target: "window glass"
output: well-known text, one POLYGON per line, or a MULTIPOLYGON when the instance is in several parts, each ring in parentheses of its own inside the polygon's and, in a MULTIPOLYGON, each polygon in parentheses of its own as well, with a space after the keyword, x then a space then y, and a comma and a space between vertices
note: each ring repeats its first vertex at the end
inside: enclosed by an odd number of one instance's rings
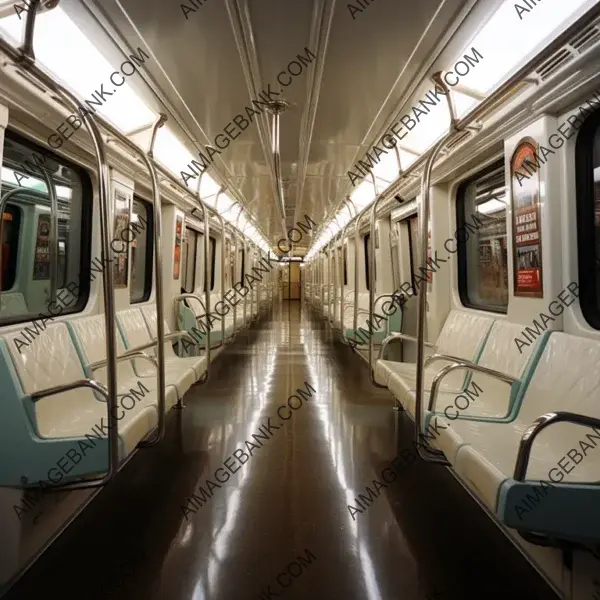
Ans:
POLYGON ((242 248, 240 252, 241 252, 241 263, 240 278, 240 282, 243 286, 244 279, 245 267, 245 249, 242 248))
MULTIPOLYGON (((370 243, 370 237, 371 237, 370 233, 367 233, 364 238, 364 247, 365 265, 366 285, 366 289, 369 290, 370 271, 369 268, 370 243)), ((374 260, 374 281, 376 281, 376 266, 374 260)))
POLYGON ((342 248, 343 254, 343 259, 344 279, 344 286, 348 285, 347 268, 347 245, 343 244, 342 248))
POLYGON ((419 268, 419 266, 423 266, 421 263, 421 246, 419 242, 418 220, 418 216, 414 215, 404 221, 408 229, 409 248, 410 260, 411 279, 413 291, 413 295, 418 295, 418 288, 416 284, 415 274, 421 276, 422 272, 419 268))
POLYGON ((576 145, 577 217, 580 302, 582 313, 587 322, 596 329, 600 329, 600 110, 585 121, 579 132, 576 145))
POLYGON ((183 271, 182 289, 183 289, 185 293, 193 293, 195 288, 195 279, 197 259, 197 252, 198 236, 197 232, 189 228, 186 227, 183 239, 182 257, 183 271))
POLYGON ((132 211, 132 220, 130 228, 135 237, 130 244, 132 255, 132 277, 130 293, 130 303, 135 303, 147 301, 151 295, 153 266, 153 249, 152 210, 150 204, 134 197, 132 211))
MULTIPOLYGON (((215 282, 215 261, 216 239, 210 235, 209 240, 209 249, 210 257, 209 255, 210 273, 210 290, 208 291, 213 291, 215 282)), ((206 291, 206 281, 204 284, 204 291, 206 291)))
POLYGON ((2 278, 1 288, 3 292, 0 307, 0 324, 13 323, 41 318, 39 314, 56 316, 83 310, 89 294, 90 276, 91 206, 92 192, 90 179, 83 169, 8 130, 5 135, 1 175, 0 196, 11 194, 2 220, 1 268, 2 278), (50 239, 52 228, 51 196, 49 189, 54 191, 58 208, 56 216, 56 239, 50 239), (54 282, 50 279, 54 271, 54 282))
POLYGON ((461 299, 465 306, 505 313, 508 305, 507 227, 506 218, 507 199, 504 172, 504 163, 500 162, 459 185, 457 197, 457 226, 464 240, 458 244, 459 288, 461 299))
POLYGON ((15 284, 21 216, 21 212, 17 206, 8 203, 3 213, 2 226, 0 232, 0 238, 2 249, 2 260, 0 278, 1 291, 9 291, 15 284))

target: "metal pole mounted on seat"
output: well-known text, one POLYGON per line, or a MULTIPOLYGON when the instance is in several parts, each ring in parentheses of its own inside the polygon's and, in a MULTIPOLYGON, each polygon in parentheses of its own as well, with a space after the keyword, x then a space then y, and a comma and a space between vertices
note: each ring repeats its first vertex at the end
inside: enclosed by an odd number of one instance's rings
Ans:
MULTIPOLYGON (((156 291, 155 299, 157 316, 157 342, 156 353, 158 365, 157 373, 158 397, 158 415, 157 434, 155 439, 140 443, 141 447, 151 447, 163 439, 166 427, 166 385, 165 362, 164 298, 163 289, 163 275, 162 262, 163 258, 162 243, 162 204, 160 190, 155 166, 153 161, 154 155, 154 146, 158 130, 167 120, 167 115, 161 112, 153 126, 148 152, 139 151, 132 143, 128 144, 139 153, 148 170, 151 180, 153 200, 154 248, 155 287, 156 291)), ((178 406, 182 404, 180 399, 178 406)))
MULTIPOLYGON (((107 380, 108 446, 109 458, 107 473, 100 480, 78 482, 61 486, 60 489, 78 489, 103 486, 108 483, 117 472, 119 467, 119 450, 118 423, 116 418, 117 404, 117 377, 114 287, 114 275, 112 267, 104 270, 103 279, 104 303, 106 330, 107 380)), ((33 50, 33 39, 36 15, 40 5, 40 0, 31 0, 25 23, 25 39, 21 48, 16 50, 9 45, 1 46, 24 69, 30 72, 57 96, 66 108, 76 112, 81 103, 73 94, 37 67, 33 50)), ((99 129, 91 115, 87 113, 81 116, 93 142, 98 176, 102 254, 104 264, 113 265, 113 253, 109 239, 112 222, 112 210, 108 198, 108 185, 107 164, 104 143, 99 129)))
MULTIPOLYGON (((441 71, 431 76, 434 83, 438 84, 445 90, 450 116, 450 123, 449 132, 437 142, 427 157, 424 165, 421 186, 421 197, 419 215, 419 222, 421 250, 421 260, 425 265, 428 254, 428 225, 430 210, 430 187, 433 165, 439 153, 455 135, 457 131, 457 124, 450 91, 441 77, 441 71)), ((417 320, 417 343, 415 421, 415 437, 417 441, 421 438, 423 430, 424 363, 425 347, 424 331, 428 283, 424 282, 419 288, 417 320)), ((423 460, 445 465, 449 464, 441 451, 423 448, 417 443, 417 451, 423 460)))

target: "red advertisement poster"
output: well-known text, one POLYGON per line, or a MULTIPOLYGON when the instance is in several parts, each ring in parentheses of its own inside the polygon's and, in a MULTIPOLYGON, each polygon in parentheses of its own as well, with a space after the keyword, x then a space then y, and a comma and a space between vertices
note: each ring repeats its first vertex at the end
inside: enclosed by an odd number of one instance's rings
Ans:
POLYGON ((183 230, 183 219, 181 216, 177 216, 176 221, 176 231, 175 235, 174 256, 173 279, 179 279, 180 275, 181 250, 183 230))
POLYGON ((514 279, 514 295, 524 297, 543 298, 541 219, 540 210, 540 186, 537 155, 537 145, 534 139, 526 138, 518 144, 511 160, 511 194, 513 226, 512 231, 514 279))

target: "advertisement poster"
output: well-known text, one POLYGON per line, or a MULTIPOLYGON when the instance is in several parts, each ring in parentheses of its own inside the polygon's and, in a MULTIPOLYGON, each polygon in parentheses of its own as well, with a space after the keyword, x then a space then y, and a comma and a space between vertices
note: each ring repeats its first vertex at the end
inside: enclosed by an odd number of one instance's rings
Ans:
POLYGON ((128 271, 129 241, 131 232, 129 231, 131 206, 130 205, 130 199, 119 190, 115 189, 115 225, 112 246, 114 254, 114 284, 115 288, 126 288, 128 283, 128 271))
POLYGON ((536 159, 537 145, 533 139, 526 138, 518 144, 511 160, 511 196, 513 225, 512 229, 513 245, 514 287, 514 296, 538 298, 543 298, 542 261, 542 255, 539 172, 534 165, 538 164, 536 159), (521 176, 517 179, 516 174, 518 170, 521 176))
POLYGON ((33 275, 33 280, 46 280, 50 279, 50 248, 49 244, 50 230, 50 215, 39 215, 38 220, 38 224, 36 240, 33 275))
POLYGON ((177 216, 176 221, 175 243, 174 248, 174 254, 173 279, 179 279, 180 275, 181 251, 182 240, 183 230, 183 216, 177 216))

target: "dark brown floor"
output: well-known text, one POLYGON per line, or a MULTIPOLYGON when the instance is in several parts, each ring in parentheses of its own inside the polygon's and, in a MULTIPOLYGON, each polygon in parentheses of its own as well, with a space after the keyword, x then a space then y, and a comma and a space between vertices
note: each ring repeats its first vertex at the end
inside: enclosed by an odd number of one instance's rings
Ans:
POLYGON ((216 362, 208 384, 191 389, 186 398, 186 411, 170 413, 166 438, 158 447, 141 450, 4 598, 14 600, 54 597, 64 600, 268 600, 272 598, 328 600, 486 600, 517 598, 556 600, 556 596, 444 468, 417 461, 406 467, 394 483, 380 490, 364 511, 353 519, 347 508, 381 472, 401 450, 411 448, 410 422, 391 410, 392 395, 370 385, 366 368, 347 348, 333 342, 332 334, 321 321, 301 311, 298 301, 284 304, 252 330, 243 334, 216 362), (254 454, 195 514, 181 510, 187 499, 237 449, 269 419, 280 428, 254 454), (285 423, 277 415, 277 407, 307 381, 317 390, 285 423))

